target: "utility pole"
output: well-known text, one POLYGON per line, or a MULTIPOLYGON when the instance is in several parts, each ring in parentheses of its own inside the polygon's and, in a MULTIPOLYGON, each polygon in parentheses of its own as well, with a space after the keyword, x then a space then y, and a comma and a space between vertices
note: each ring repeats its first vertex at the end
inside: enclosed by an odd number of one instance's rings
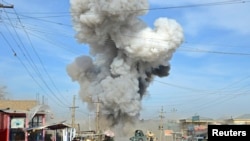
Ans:
POLYGON ((100 108, 100 104, 99 97, 96 103, 95 101, 96 105, 96 132, 99 132, 100 129, 99 124, 100 108))
POLYGON ((14 5, 4 5, 0 3, 0 8, 14 8, 14 5))
MULTIPOLYGON (((174 130, 173 127, 171 127, 173 131, 175 131, 175 127, 177 122, 176 118, 177 118, 175 114, 175 113, 177 110, 178 109, 174 108, 170 111, 173 113, 172 116, 171 124, 173 124, 170 126, 174 126, 174 130)), ((173 132, 173 141, 176 141, 177 137, 177 133, 175 132, 173 132)))
POLYGON ((73 103, 71 108, 70 106, 70 108, 72 112, 72 116, 71 114, 72 119, 72 123, 71 124, 72 128, 75 128, 75 109, 80 107, 75 106, 75 100, 76 98, 74 94, 73 99, 73 103))
POLYGON ((39 93, 36 93, 36 100, 38 105, 40 105, 40 98, 39 93))
POLYGON ((42 99, 42 105, 45 105, 45 98, 43 94, 42 99))
POLYGON ((177 111, 177 110, 178 109, 174 108, 170 111, 173 113, 173 117, 171 118, 173 118, 173 122, 176 123, 177 120, 175 119, 177 118, 175 114, 177 111))
POLYGON ((160 119, 160 123, 159 127, 160 133, 160 141, 162 141, 163 131, 163 121, 164 115, 162 114, 167 113, 163 111, 163 107, 162 106, 160 113, 160 117, 159 115, 160 119))
POLYGON ((90 121, 90 114, 88 114, 88 122, 89 132, 91 130, 90 121))
POLYGON ((100 126, 99 125, 100 111, 100 103, 101 103, 99 99, 99 96, 96 103, 95 101, 96 105, 96 120, 95 118, 96 122, 96 129, 97 137, 98 137, 97 141, 101 141, 100 126))

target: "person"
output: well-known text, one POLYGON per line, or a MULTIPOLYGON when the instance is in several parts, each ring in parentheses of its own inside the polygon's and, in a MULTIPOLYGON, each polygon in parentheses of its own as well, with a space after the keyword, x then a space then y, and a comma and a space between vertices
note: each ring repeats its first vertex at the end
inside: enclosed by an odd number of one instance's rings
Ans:
POLYGON ((52 134, 50 138, 51 141, 55 141, 55 138, 52 134))

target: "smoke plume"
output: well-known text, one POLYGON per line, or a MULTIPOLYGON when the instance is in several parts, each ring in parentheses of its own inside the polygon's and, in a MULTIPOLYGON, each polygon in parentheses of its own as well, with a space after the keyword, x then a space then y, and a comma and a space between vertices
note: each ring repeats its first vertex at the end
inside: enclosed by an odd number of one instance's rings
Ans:
POLYGON ((170 66, 169 61, 177 47, 183 42, 183 32, 181 26, 174 20, 166 18, 160 18, 155 21, 153 29, 147 26, 139 17, 147 13, 149 8, 147 0, 70 0, 72 17, 77 41, 80 43, 88 44, 90 49, 90 56, 78 56, 75 61, 67 66, 67 71, 72 80, 78 82, 80 86, 80 94, 84 102, 87 103, 89 110, 95 111, 96 106, 96 102, 100 101, 100 114, 107 122, 110 127, 122 123, 130 122, 139 117, 141 107, 141 102, 147 91, 147 89, 155 76, 164 77, 169 75, 170 66))

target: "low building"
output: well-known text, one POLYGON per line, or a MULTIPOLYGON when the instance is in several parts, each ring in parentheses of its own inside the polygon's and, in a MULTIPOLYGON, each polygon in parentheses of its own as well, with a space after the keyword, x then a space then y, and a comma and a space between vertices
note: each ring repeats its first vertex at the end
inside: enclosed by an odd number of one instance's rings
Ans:
POLYGON ((21 141, 40 140, 44 141, 45 137, 45 131, 43 130, 39 130, 36 132, 30 132, 25 129, 29 128, 41 126, 45 125, 46 106, 44 105, 39 105, 37 101, 33 100, 0 100, 0 140, 3 141, 21 141))
POLYGON ((206 136, 207 132, 207 128, 209 124, 215 124, 216 121, 210 118, 203 117, 197 116, 193 116, 193 117, 185 119, 183 119, 179 120, 182 131, 180 132, 182 132, 184 136, 197 136, 202 135, 206 136))
POLYGON ((228 119, 225 119, 225 124, 236 125, 250 125, 250 114, 246 114, 239 116, 235 118, 232 117, 228 119))
POLYGON ((191 118, 183 119, 179 120, 180 125, 181 127, 181 131, 183 134, 183 136, 206 136, 207 132, 207 129, 208 125, 250 125, 250 114, 245 114, 234 118, 233 117, 214 120, 214 119, 197 116, 189 117, 191 118))

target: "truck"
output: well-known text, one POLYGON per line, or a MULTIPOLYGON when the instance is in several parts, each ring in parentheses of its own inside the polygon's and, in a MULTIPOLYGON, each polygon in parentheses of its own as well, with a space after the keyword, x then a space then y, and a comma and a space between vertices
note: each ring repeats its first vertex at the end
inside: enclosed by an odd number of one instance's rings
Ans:
POLYGON ((147 141, 147 138, 144 134, 142 130, 135 130, 134 136, 130 138, 130 141, 147 141))
POLYGON ((155 141, 156 139, 154 135, 151 131, 148 131, 146 135, 144 134, 142 130, 135 130, 134 136, 130 138, 130 141, 155 141))

